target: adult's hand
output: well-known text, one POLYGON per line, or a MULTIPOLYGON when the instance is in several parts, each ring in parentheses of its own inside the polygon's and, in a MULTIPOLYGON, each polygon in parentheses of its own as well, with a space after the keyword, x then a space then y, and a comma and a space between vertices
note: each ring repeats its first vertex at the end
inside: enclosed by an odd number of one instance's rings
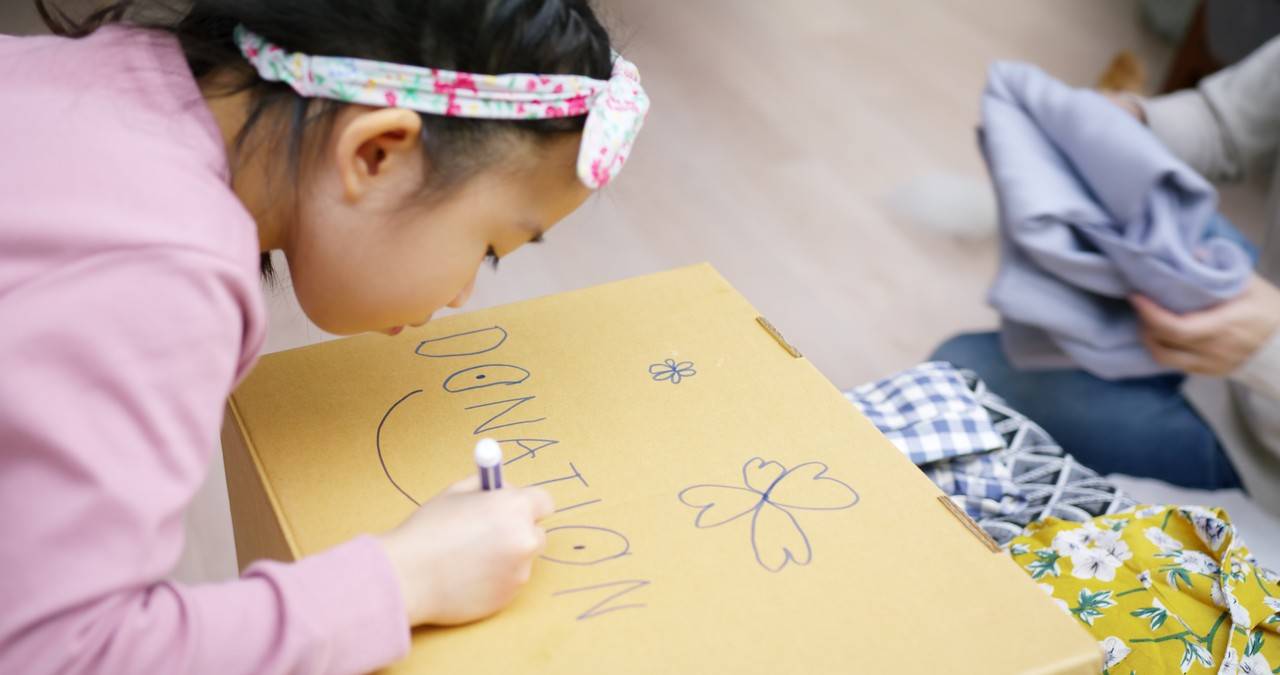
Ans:
POLYGON ((1142 337, 1145 345, 1157 362, 1184 372, 1216 376, 1230 375, 1280 332, 1280 290, 1261 277, 1255 274, 1239 296, 1206 310, 1179 315, 1142 296, 1135 296, 1130 299, 1142 322, 1142 337))

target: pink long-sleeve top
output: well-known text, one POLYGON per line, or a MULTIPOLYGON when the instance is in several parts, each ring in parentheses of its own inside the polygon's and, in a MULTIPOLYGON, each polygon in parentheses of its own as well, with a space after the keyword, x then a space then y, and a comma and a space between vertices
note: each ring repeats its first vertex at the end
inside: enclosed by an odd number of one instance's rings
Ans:
POLYGON ((175 39, 165 35, 113 26, 84 39, 0 37, 0 340, 0 673, 339 673, 371 670, 396 660, 408 649, 408 627, 395 573, 378 543, 367 536, 293 564, 263 562, 251 565, 237 581, 190 587, 165 580, 183 549, 183 513, 203 479, 217 443, 224 399, 257 358, 265 333, 256 223, 231 191, 225 145, 175 39))

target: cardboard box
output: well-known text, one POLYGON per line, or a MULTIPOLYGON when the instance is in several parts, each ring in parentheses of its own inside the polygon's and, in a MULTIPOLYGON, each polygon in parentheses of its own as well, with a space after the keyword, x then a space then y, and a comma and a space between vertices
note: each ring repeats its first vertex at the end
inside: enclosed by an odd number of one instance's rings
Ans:
POLYGON ((323 550, 359 533, 389 530, 442 487, 475 470, 471 450, 479 436, 503 441, 507 483, 545 485, 561 510, 547 522, 548 547, 516 602, 495 618, 460 628, 418 630, 411 656, 391 669, 397 673, 1036 673, 1098 673, 1102 665, 1098 645, 967 519, 709 266, 699 266, 439 320, 396 337, 363 336, 267 356, 230 401, 223 446, 240 564, 264 557, 288 560, 323 550))

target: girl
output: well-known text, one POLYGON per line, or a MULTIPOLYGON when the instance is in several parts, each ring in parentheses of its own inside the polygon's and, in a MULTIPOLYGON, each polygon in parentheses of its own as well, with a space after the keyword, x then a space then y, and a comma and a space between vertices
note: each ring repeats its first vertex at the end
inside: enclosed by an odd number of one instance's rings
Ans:
POLYGON ((79 24, 40 2, 47 23, 64 38, 0 38, 0 120, 6 153, 0 176, 0 608, 0 672, 358 672, 382 667, 406 653, 410 625, 470 622, 499 610, 527 578, 544 536, 537 522, 553 510, 549 497, 537 488, 478 493, 471 482, 460 483, 425 505, 393 533, 362 537, 294 564, 258 562, 234 582, 191 588, 163 580, 182 550, 182 511, 205 476, 226 396, 252 365, 265 334, 258 267, 269 273, 268 251, 283 250, 301 307, 321 329, 344 334, 376 330, 393 334, 467 301, 478 265, 536 240, 618 172, 648 107, 633 66, 612 54, 608 37, 585 0, 199 0, 178 16, 151 2, 117 2, 79 24))

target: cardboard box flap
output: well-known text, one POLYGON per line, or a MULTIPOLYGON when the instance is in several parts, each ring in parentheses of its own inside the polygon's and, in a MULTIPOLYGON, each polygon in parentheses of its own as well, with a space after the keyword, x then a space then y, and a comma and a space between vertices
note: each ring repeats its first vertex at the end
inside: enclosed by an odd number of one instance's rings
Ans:
POLYGON ((1004 555, 995 555, 942 494, 716 272, 705 265, 448 318, 394 338, 365 336, 267 356, 234 396, 228 453, 238 440, 272 511, 236 515, 237 542, 264 517, 286 534, 244 536, 247 541, 287 538, 295 555, 313 554, 358 534, 391 528, 445 486, 475 470, 470 451, 479 437, 493 437, 503 445, 507 483, 543 485, 555 497, 559 511, 546 522, 548 545, 527 588, 506 612, 473 626, 416 632, 414 652, 395 672, 589 673, 1099 672, 1098 646, 1004 555))

